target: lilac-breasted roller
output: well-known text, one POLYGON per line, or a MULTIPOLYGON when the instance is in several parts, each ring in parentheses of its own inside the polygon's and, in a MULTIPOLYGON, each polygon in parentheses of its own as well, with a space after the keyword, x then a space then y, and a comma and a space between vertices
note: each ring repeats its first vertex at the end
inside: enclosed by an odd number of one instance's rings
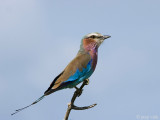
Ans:
POLYGON ((71 88, 75 87, 84 80, 89 78, 92 74, 94 71, 96 67, 98 56, 98 49, 101 44, 105 39, 110 38, 110 36, 108 35, 103 35, 99 33, 95 32, 96 33, 92 33, 88 34, 82 38, 80 48, 76 56, 67 66, 53 81, 50 85, 48 89, 43 93, 45 94, 28 106, 25 107, 20 109, 16 110, 16 112, 12 114, 12 115, 34 104, 35 104, 41 100, 46 96, 59 90, 61 90, 67 88, 71 88))

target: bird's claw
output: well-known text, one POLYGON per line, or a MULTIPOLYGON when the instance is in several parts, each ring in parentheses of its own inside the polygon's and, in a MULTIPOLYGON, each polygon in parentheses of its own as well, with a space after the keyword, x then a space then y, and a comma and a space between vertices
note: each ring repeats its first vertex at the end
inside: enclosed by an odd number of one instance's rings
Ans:
POLYGON ((83 90, 82 88, 81 90, 79 89, 78 93, 78 97, 82 94, 83 90))
MULTIPOLYGON (((83 91, 83 89, 81 89, 75 86, 74 89, 75 87, 78 98, 82 93, 83 91)), ((89 83, 89 79, 85 79, 84 83, 86 84, 84 85, 88 85, 89 83)))
POLYGON ((74 88, 76 88, 76 92, 78 97, 82 94, 83 90, 84 89, 80 89, 76 87, 74 88))

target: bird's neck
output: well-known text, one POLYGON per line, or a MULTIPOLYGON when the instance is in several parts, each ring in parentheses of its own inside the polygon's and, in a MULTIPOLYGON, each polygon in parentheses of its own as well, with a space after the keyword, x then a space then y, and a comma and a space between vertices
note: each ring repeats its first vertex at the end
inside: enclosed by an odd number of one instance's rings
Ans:
POLYGON ((98 51, 98 46, 96 42, 92 39, 85 38, 87 39, 82 39, 79 52, 77 53, 90 53, 91 52, 96 53, 97 49, 98 51))

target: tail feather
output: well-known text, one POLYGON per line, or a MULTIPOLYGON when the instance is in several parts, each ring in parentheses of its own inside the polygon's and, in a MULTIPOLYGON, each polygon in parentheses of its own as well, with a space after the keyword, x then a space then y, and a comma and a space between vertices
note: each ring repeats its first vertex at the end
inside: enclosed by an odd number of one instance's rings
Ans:
POLYGON ((42 99, 46 96, 44 95, 42 96, 31 104, 25 107, 15 110, 15 112, 10 115, 13 115, 29 107, 37 103, 42 100, 42 99))

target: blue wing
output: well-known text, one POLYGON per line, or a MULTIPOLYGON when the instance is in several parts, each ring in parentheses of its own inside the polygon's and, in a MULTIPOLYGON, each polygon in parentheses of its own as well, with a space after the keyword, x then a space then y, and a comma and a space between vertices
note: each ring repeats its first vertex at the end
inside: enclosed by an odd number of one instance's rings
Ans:
POLYGON ((85 79, 89 78, 93 71, 92 68, 92 60, 90 55, 88 54, 78 54, 67 66, 62 73, 55 78, 48 89, 45 91, 45 95, 48 95, 58 90, 60 90, 66 88, 70 88, 74 87, 79 83, 83 81, 85 79))
POLYGON ((71 88, 74 87, 85 79, 89 78, 93 72, 91 68, 92 58, 88 63, 86 68, 82 68, 82 71, 78 70, 80 69, 78 67, 76 71, 75 73, 76 74, 74 74, 68 78, 69 79, 63 82, 62 83, 63 87, 64 86, 66 85, 66 89, 67 87, 71 88))

